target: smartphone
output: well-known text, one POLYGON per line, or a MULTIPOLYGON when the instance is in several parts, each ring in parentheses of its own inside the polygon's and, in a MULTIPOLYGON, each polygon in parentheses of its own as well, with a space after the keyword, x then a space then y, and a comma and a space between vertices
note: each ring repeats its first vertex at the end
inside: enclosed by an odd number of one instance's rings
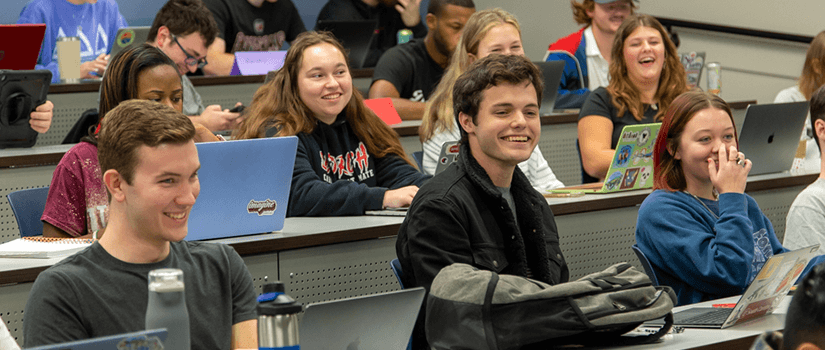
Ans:
POLYGON ((239 105, 237 106, 230 109, 229 108, 229 112, 238 113, 240 113, 244 111, 245 107, 244 105, 239 105))

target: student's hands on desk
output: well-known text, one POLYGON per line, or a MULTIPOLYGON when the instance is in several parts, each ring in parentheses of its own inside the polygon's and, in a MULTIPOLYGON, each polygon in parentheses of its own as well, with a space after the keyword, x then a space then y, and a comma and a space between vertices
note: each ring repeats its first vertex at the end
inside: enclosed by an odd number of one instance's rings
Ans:
POLYGON ((412 200, 417 192, 419 188, 414 185, 403 187, 393 190, 386 190, 383 201, 383 208, 394 208, 407 207, 411 204, 412 200))

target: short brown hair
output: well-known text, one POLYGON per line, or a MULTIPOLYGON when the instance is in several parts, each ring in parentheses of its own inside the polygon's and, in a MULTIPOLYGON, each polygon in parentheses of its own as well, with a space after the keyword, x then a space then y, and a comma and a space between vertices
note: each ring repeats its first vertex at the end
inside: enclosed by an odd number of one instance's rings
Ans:
MULTIPOLYGON (((457 78, 453 92, 453 103, 454 117, 460 126, 459 113, 463 113, 472 117, 472 122, 477 125, 476 118, 482 98, 483 92, 489 88, 505 83, 512 84, 518 84, 526 81, 532 84, 536 91, 537 102, 540 106, 544 86, 543 77, 538 68, 528 59, 523 56, 492 54, 471 64, 468 70, 457 78)), ((459 126, 462 136, 461 141, 466 143, 467 133, 459 126)))
POLYGON ((129 100, 121 103, 113 109, 103 119, 98 144, 98 156, 101 172, 105 173, 109 168, 117 171, 127 184, 131 185, 138 160, 137 150, 141 146, 156 147, 162 144, 183 144, 193 140, 195 135, 195 128, 189 118, 168 106, 156 102, 144 100, 129 100))
MULTIPOLYGON (((587 15, 587 11, 593 11, 595 7, 595 3, 594 0, 584 0, 580 3, 575 0, 570 0, 573 11, 574 19, 578 24, 588 26, 592 23, 592 18, 587 15)), ((631 14, 633 14, 637 7, 635 3, 631 0, 624 0, 631 4, 631 14)))
POLYGON ((719 109, 726 112, 729 117, 734 128, 734 137, 738 149, 738 136, 735 129, 735 123, 729 105, 720 97, 711 93, 695 90, 681 94, 675 98, 666 111, 654 146, 654 189, 664 189, 672 191, 680 191, 685 189, 687 185, 683 169, 679 160, 673 157, 678 150, 679 143, 686 125, 696 113, 709 108, 719 109))
POLYGON ((160 26, 165 26, 169 29, 170 33, 176 36, 185 36, 195 32, 200 33, 205 41, 205 46, 208 47, 213 43, 218 31, 218 27, 213 15, 201 0, 169 0, 158 12, 155 17, 146 41, 152 42, 156 39, 160 26))

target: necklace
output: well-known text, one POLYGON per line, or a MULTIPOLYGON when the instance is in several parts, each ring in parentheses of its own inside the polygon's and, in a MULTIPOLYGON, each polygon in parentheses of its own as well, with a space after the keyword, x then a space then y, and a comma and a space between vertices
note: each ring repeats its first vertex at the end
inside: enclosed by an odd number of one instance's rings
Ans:
POLYGON ((713 217, 717 220, 719 219, 719 216, 716 215, 700 198, 693 194, 689 192, 685 191, 682 191, 690 195, 694 198, 706 209, 710 212, 713 217))

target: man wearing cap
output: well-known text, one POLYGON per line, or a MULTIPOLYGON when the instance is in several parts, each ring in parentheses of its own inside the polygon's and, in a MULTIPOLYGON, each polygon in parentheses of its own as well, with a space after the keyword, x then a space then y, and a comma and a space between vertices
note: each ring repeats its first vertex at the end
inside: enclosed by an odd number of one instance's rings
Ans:
POLYGON ((571 4, 575 21, 584 26, 581 30, 562 38, 550 45, 547 61, 556 60, 566 60, 566 64, 559 88, 559 96, 557 97, 556 108, 580 108, 589 92, 599 87, 607 87, 609 80, 609 65, 611 61, 611 51, 615 33, 626 17, 630 16, 637 7, 632 0, 584 0, 580 2, 572 0, 571 4))

